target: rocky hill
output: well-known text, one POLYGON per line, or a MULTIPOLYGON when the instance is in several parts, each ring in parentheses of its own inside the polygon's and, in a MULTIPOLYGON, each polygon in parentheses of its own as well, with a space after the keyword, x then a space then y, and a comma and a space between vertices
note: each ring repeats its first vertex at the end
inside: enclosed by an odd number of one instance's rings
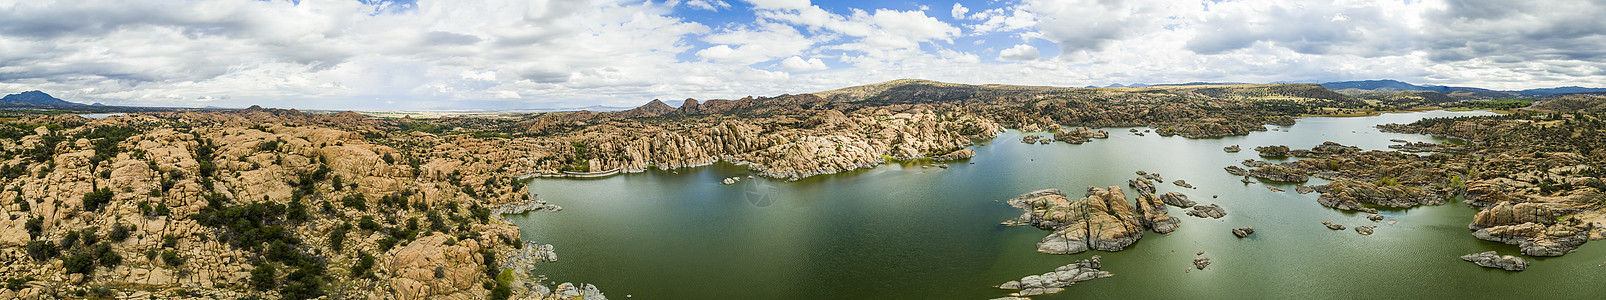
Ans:
POLYGON ((494 144, 426 134, 364 135, 379 126, 376 120, 352 114, 314 115, 291 111, 252 109, 230 112, 182 112, 126 115, 90 120, 71 115, 42 116, 12 121, 1 126, 0 198, 5 199, 0 220, 0 276, 9 284, 0 297, 29 299, 90 297, 271 299, 354 298, 387 299, 469 299, 554 296, 567 292, 537 285, 524 276, 509 275, 501 263, 516 258, 516 248, 525 248, 518 228, 491 215, 492 207, 531 200, 525 190, 504 171, 510 157, 499 157, 494 144))
POLYGON ((65 101, 51 96, 43 92, 35 90, 14 94, 7 95, 0 99, 0 103, 35 105, 82 105, 82 104, 65 101))

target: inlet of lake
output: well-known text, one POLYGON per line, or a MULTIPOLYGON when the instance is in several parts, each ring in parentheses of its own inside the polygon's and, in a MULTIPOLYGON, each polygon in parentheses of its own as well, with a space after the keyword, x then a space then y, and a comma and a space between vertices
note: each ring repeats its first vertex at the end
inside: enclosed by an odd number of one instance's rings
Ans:
MULTIPOLYGON (((594 179, 535 179, 529 185, 530 192, 565 209, 504 216, 522 228, 523 240, 555 245, 560 260, 535 268, 557 281, 594 283, 611 298, 666 299, 990 299, 1010 294, 996 285, 1097 255, 1113 277, 1086 281, 1034 299, 1153 298, 1594 298, 1606 294, 1606 246, 1592 242, 1563 257, 1527 258, 1534 264, 1522 273, 1485 268, 1458 259, 1461 255, 1493 250, 1505 255, 1519 255, 1518 247, 1475 239, 1467 227, 1477 210, 1457 200, 1444 205, 1382 211, 1383 222, 1317 205, 1317 194, 1296 194, 1293 184, 1272 184, 1289 191, 1271 192, 1264 183, 1245 184, 1222 169, 1248 159, 1260 159, 1253 147, 1278 144, 1305 150, 1328 140, 1369 150, 1387 150, 1392 140, 1447 142, 1430 136, 1379 132, 1374 124, 1407 123, 1423 118, 1491 114, 1486 112, 1431 111, 1348 118, 1302 118, 1293 126, 1268 126, 1279 130, 1220 138, 1195 139, 1130 134, 1127 128, 1104 128, 1111 136, 1084 144, 1021 144, 1023 133, 1012 130, 974 147, 976 158, 950 162, 951 168, 923 167, 924 163, 891 163, 872 168, 787 182, 753 178, 745 167, 722 163, 706 167, 619 175, 594 179), (1182 192, 1201 205, 1220 204, 1229 214, 1221 220, 1189 217, 1173 206, 1169 215, 1182 220, 1180 228, 1166 236, 1147 231, 1141 240, 1120 252, 1091 251, 1069 255, 1038 254, 1034 245, 1051 232, 1028 226, 1001 226, 1022 212, 1000 202, 1034 190, 1056 187, 1077 198, 1090 186, 1120 186, 1130 201, 1137 194, 1125 184, 1140 170, 1162 174, 1157 193, 1182 192), (1352 230, 1328 230, 1320 221, 1331 221, 1348 226, 1376 225, 1375 234, 1364 236, 1352 230), (1186 271, 1200 249, 1214 262, 1202 270, 1186 271), (1253 225, 1255 234, 1236 239, 1229 229, 1253 225), (720 184, 723 177, 744 177, 737 185, 720 184), (1197 189, 1184 189, 1169 182, 1184 179, 1197 189), (1243 152, 1225 153, 1222 148, 1241 144, 1243 152)), ((1309 185, 1327 183, 1314 177, 1309 185)))

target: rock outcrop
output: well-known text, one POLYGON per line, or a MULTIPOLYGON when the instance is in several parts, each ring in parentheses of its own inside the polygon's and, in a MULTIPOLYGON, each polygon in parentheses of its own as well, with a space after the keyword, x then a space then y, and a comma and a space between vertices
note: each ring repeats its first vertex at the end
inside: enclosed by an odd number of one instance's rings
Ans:
POLYGON ((1248 176, 1268 180, 1282 182, 1305 182, 1309 180, 1309 176, 1302 171, 1295 169, 1279 165, 1265 165, 1246 170, 1236 166, 1229 166, 1224 168, 1228 173, 1239 176, 1248 176))
POLYGON ((1322 221, 1321 223, 1325 226, 1331 230, 1343 230, 1346 228, 1344 225, 1333 223, 1329 221, 1322 221))
POLYGON ((1508 255, 1503 256, 1499 255, 1494 251, 1487 251, 1485 252, 1470 254, 1459 257, 1466 261, 1471 262, 1483 267, 1501 269, 1508 271, 1523 271, 1529 266, 1529 262, 1522 258, 1508 255))
POLYGON ((1101 270, 1100 257, 1096 255, 1089 258, 1058 267, 1053 271, 1038 275, 1032 275, 998 285, 999 289, 1014 290, 1020 290, 1010 296, 1022 297, 1057 293, 1063 291, 1065 287, 1084 281, 1114 276, 1108 272, 1101 270))
POLYGON ((1473 235, 1480 239, 1516 245, 1522 249, 1523 254, 1533 256, 1560 256, 1571 252, 1589 240, 1590 231, 1594 231, 1593 224, 1569 218, 1560 219, 1552 217, 1553 211, 1546 204, 1534 203, 1516 203, 1504 202, 1479 212, 1474 218, 1474 222, 1468 228, 1474 230, 1473 235))
POLYGON ((1093 131, 1086 127, 1077 127, 1073 129, 1057 131, 1053 136, 1053 139, 1059 141, 1074 144, 1080 144, 1088 142, 1095 138, 1108 138, 1108 132, 1101 130, 1093 131))
MULTIPOLYGON (((1165 203, 1161 199, 1150 192, 1144 192, 1140 189, 1136 207, 1138 220, 1144 227, 1149 228, 1157 233, 1164 234, 1174 231, 1180 224, 1180 219, 1172 217, 1168 215, 1168 208, 1165 203)), ((1137 180, 1140 182, 1147 182, 1142 180, 1137 180)))
POLYGON ((1223 150, 1228 153, 1233 153, 1240 152, 1242 148, 1238 145, 1231 145, 1233 146, 1224 147, 1223 150))
POLYGON ((1186 212, 1186 214, 1194 217, 1218 219, 1222 217, 1226 216, 1226 211, 1217 204, 1211 204, 1207 206, 1203 205, 1196 205, 1190 210, 1186 212))
POLYGON ((1079 253, 1090 249, 1106 251, 1118 251, 1142 238, 1142 226, 1135 214, 1135 209, 1126 201, 1119 187, 1110 186, 1108 190, 1090 186, 1085 197, 1072 201, 1057 189, 1040 190, 1008 200, 1007 204, 1025 211, 1016 221, 1055 232, 1046 237, 1038 245, 1038 252, 1056 254, 1068 254, 1079 253))
POLYGON ((1373 183, 1342 179, 1325 185, 1318 186, 1314 189, 1322 193, 1318 199, 1319 203, 1325 206, 1341 210, 1360 211, 1371 213, 1378 213, 1375 209, 1365 207, 1362 203, 1386 206, 1398 208, 1407 208, 1422 205, 1440 205, 1445 203, 1444 199, 1437 195, 1417 187, 1401 185, 1390 185, 1380 186, 1373 183))
POLYGON ((1281 157, 1287 157, 1289 154, 1289 147, 1282 145, 1277 145, 1273 146, 1264 146, 1254 148, 1258 152, 1259 156, 1276 158, 1281 157))
POLYGON ((1353 229, 1358 233, 1362 235, 1372 235, 1376 226, 1366 225, 1368 226, 1357 226, 1353 229))
POLYGON ((1168 192, 1159 196, 1164 203, 1170 205, 1185 208, 1190 208, 1198 204, 1190 200, 1186 195, 1176 192, 1168 192))
POLYGON ((1251 225, 1250 227, 1244 227, 1232 229, 1231 231, 1235 236, 1239 238, 1243 238, 1248 236, 1254 233, 1254 229, 1251 225))

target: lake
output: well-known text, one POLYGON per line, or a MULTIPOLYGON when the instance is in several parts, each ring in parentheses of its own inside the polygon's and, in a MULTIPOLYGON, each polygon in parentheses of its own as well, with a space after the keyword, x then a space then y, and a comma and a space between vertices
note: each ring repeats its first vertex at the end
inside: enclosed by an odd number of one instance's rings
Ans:
POLYGON ((1261 184, 1244 184, 1221 168, 1257 157, 1255 146, 1278 145, 1307 149, 1326 141, 1385 151, 1390 139, 1445 142, 1429 136, 1378 132, 1373 124, 1409 122, 1426 117, 1486 115, 1491 113, 1432 111, 1349 118, 1305 118, 1290 126, 1269 126, 1285 130, 1209 139, 1131 135, 1126 128, 1105 128, 1112 136, 1085 144, 1028 145, 1017 142, 1023 133, 1011 130, 977 147, 976 158, 949 163, 951 168, 923 167, 921 163, 891 163, 876 168, 787 182, 755 178, 724 186, 721 178, 751 174, 744 167, 721 163, 709 167, 621 175, 597 179, 535 179, 529 191, 565 210, 504 216, 522 228, 524 240, 554 244, 561 260, 536 267, 555 280, 594 283, 612 298, 659 299, 989 299, 1011 293, 993 286, 1098 254, 1105 269, 1116 276, 1070 285, 1063 293, 1032 297, 1038 299, 1124 298, 1594 298, 1606 293, 1606 249, 1592 242, 1561 258, 1529 258, 1534 264, 1522 273, 1483 268, 1457 258, 1461 255, 1491 250, 1518 255, 1517 246, 1477 240, 1466 227, 1477 210, 1458 201, 1439 206, 1383 211, 1383 223, 1318 205, 1315 194, 1297 195, 1292 184, 1276 184, 1288 192, 1271 192, 1261 184), (1120 186, 1131 200, 1137 193, 1125 185, 1138 169, 1163 175, 1157 193, 1182 192, 1201 205, 1220 204, 1229 214, 1220 220, 1189 217, 1173 206, 1169 214, 1182 220, 1181 227, 1167 236, 1145 231, 1144 238, 1124 251, 1054 255, 1035 252, 1035 244, 1051 231, 999 225, 1022 212, 999 202, 1038 189, 1059 188, 1078 198, 1088 186, 1120 186), (1326 220, 1349 226, 1377 225, 1376 233, 1365 237, 1352 230, 1329 230, 1319 222, 1326 220), (1200 249, 1214 262, 1207 269, 1185 272, 1200 249), (1237 239, 1228 230, 1247 225, 1257 229, 1249 238, 1237 239), (1169 182, 1183 178, 1198 189, 1182 189, 1169 182), (1223 146, 1242 145, 1242 153, 1224 153, 1223 146))

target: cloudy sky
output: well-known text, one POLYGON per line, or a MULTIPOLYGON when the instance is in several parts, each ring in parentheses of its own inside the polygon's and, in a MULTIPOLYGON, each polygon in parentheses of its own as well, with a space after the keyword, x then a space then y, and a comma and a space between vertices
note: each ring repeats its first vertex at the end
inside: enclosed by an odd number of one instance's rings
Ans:
POLYGON ((375 110, 488 108, 501 109, 638 105, 652 99, 708 99, 810 92, 910 77, 952 82, 1076 86, 1142 83, 1221 82, 1313 82, 1394 78, 1415 83, 1518 89, 1574 85, 1606 87, 1606 2, 1589 0, 1497 1, 1103 0, 966 0, 956 1, 814 0, 395 0, 151 0, 0 0, 0 94, 39 89, 70 101, 126 105, 268 107, 375 110))

